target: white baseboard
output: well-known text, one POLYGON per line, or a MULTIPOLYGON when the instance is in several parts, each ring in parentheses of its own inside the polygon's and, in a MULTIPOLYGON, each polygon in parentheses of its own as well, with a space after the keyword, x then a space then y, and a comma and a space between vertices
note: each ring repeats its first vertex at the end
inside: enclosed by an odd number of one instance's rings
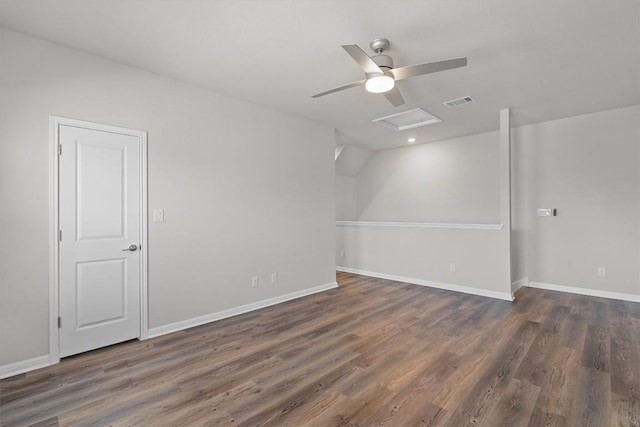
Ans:
MULTIPOLYGON (((155 328, 148 329, 148 337, 151 338, 196 326, 263 308, 284 302, 338 287, 337 282, 331 282, 326 284, 303 290, 290 293, 276 297, 211 314, 155 328)), ((49 355, 38 357, 9 364, 0 366, 0 379, 6 378, 45 367, 51 366, 49 355)))
POLYGON ((303 290, 294 292, 229 309, 166 325, 149 329, 147 337, 151 338, 179 331, 204 324, 267 307, 324 291, 338 287, 337 282, 332 282, 326 284, 303 290))
POLYGON ((351 273, 390 280, 397 281, 424 286, 475 295, 510 301, 514 301, 511 293, 494 291, 460 285, 451 284, 426 280, 369 271, 351 268, 347 267, 337 266, 335 270, 351 273))
POLYGON ((627 301, 640 303, 640 295, 629 294, 583 288, 574 287, 538 282, 532 281, 524 285, 529 287, 547 290, 563 292, 582 295, 627 301))
POLYGON ((0 379, 6 378, 27 372, 46 367, 50 365, 49 360, 49 355, 44 355, 46 356, 42 356, 9 364, 0 366, 0 379))
POLYGON ((528 277, 524 277, 512 283, 512 295, 515 299, 515 294, 523 287, 528 286, 529 282, 529 281, 528 277))

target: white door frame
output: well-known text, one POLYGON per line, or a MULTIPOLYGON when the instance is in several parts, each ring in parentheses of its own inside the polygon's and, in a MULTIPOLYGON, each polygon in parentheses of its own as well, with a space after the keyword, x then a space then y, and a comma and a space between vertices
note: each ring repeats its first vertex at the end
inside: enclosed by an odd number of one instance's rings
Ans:
POLYGON ((60 361, 59 352, 59 330, 58 326, 59 306, 59 244, 58 240, 59 220, 59 171, 58 152, 59 126, 64 125, 133 136, 139 138, 141 147, 140 158, 140 192, 141 198, 140 215, 141 223, 140 280, 140 340, 148 339, 148 240, 147 236, 148 228, 147 201, 147 132, 55 116, 50 116, 50 177, 49 224, 50 297, 49 324, 49 364, 55 364, 60 361))

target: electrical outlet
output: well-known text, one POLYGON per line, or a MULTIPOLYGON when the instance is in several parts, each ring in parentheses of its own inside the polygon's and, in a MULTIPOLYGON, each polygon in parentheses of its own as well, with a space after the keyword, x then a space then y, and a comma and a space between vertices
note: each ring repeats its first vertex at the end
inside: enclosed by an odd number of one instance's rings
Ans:
POLYGON ((598 267, 597 270, 597 276, 600 277, 605 277, 606 275, 606 268, 604 267, 598 267))
POLYGON ((344 258, 345 256, 345 251, 343 248, 341 251, 340 249, 339 256, 340 258, 344 258))
POLYGON ((278 283, 278 277, 277 272, 276 274, 275 272, 271 274, 271 283, 274 284, 278 283))
POLYGON ((259 282, 258 280, 258 276, 253 276, 251 280, 251 286, 254 287, 258 287, 259 282))
POLYGON ((449 270, 450 272, 454 272, 456 271, 456 267, 455 263, 450 263, 449 266, 449 270))

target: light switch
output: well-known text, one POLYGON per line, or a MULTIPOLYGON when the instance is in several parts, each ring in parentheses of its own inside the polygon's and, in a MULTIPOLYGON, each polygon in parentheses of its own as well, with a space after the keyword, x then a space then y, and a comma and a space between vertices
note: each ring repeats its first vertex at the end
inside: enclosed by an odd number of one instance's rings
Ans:
POLYGON ((548 209, 544 208, 546 209, 538 209, 537 212, 537 216, 542 217, 549 217, 553 216, 553 209, 548 209))
POLYGON ((153 212, 153 222, 159 223, 164 222, 164 210, 162 209, 154 209, 153 212))

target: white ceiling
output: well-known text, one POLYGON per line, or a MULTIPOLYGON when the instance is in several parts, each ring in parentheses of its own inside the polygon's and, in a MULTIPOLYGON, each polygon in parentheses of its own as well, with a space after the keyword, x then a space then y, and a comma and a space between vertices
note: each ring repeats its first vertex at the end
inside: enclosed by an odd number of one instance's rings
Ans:
POLYGON ((234 96, 331 125, 348 135, 360 145, 375 150, 403 146, 410 135, 422 143, 498 129, 498 109, 511 107, 516 126, 640 103, 640 0, 631 0, 181 0, 0 0, 0 25, 234 96), (339 45, 356 43, 367 51, 370 39, 384 36, 392 42, 389 52, 397 66, 468 56, 468 67, 413 78, 397 84, 407 103, 395 108, 381 96, 370 94, 360 87, 313 100, 310 95, 363 78, 363 72, 339 45), (415 130, 397 132, 372 123, 372 119, 421 106, 444 122, 415 130), (441 102, 469 94, 479 102, 449 110, 441 102))

